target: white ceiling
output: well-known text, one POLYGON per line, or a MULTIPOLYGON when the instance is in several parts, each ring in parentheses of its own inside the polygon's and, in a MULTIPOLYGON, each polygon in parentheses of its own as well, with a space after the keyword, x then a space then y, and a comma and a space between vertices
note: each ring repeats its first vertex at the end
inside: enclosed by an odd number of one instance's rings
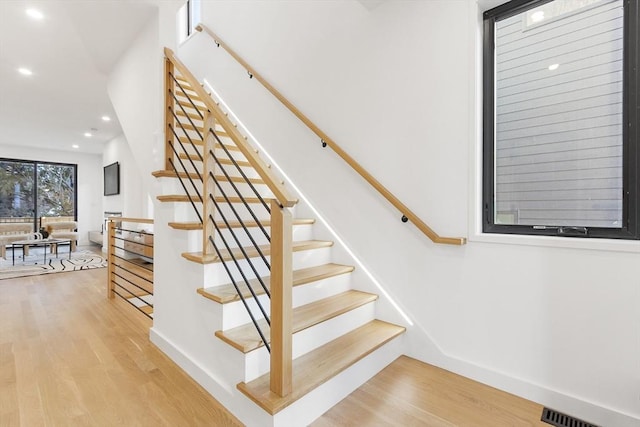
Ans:
POLYGON ((0 0, 0 157, 2 157, 1 144, 38 147, 61 150, 101 153, 105 142, 120 134, 121 130, 106 91, 108 75, 117 61, 147 21, 155 12, 156 7, 151 0, 48 0, 42 1, 0 0), (37 21, 27 16, 26 8, 36 8, 44 14, 44 19, 37 21), (16 71, 20 66, 33 70, 33 76, 23 76, 16 71), (112 120, 106 123, 100 119, 107 114, 112 120), (94 133, 91 138, 84 137, 85 132, 94 133), (79 149, 71 148, 75 143, 79 149))

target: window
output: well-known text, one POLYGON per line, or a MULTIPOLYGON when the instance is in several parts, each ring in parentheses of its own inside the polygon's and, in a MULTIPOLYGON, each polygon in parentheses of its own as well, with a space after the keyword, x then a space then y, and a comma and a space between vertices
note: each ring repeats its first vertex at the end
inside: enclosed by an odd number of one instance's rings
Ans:
POLYGON ((639 181, 640 153, 638 140, 640 120, 638 54, 638 0, 514 0, 484 13, 484 33, 483 228, 485 233, 528 234, 636 239, 640 238, 640 185, 639 181))
POLYGON ((77 202, 76 182, 77 178, 76 165, 28 161, 9 159, 0 159, 0 222, 16 222, 33 224, 33 231, 40 229, 39 218, 43 216, 67 217, 71 220, 77 220, 76 208, 77 202))
POLYGON ((200 23, 201 13, 201 0, 188 0, 179 10, 177 15, 178 31, 178 39, 179 43, 184 41, 195 31, 195 27, 200 23))

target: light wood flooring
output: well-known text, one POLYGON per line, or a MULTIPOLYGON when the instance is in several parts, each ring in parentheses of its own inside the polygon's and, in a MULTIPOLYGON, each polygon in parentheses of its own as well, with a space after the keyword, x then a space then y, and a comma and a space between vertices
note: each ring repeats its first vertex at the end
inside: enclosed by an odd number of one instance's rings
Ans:
MULTIPOLYGON (((241 424, 152 344, 147 340, 150 321, 125 303, 106 299, 106 268, 86 271, 52 274, 0 281, 0 426, 237 426, 241 424)), ((402 357, 314 422, 313 427, 343 426, 549 426, 539 422, 541 406, 406 357, 402 357)))

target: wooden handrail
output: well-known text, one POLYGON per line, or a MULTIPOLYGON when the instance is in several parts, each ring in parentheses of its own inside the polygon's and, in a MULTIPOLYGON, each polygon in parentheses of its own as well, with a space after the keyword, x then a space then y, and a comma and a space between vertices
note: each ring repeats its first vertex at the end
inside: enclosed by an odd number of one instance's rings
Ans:
POLYGON ((108 217, 109 220, 113 220, 117 222, 132 222, 137 223, 152 224, 154 223, 154 219, 142 218, 120 217, 110 216, 112 217, 108 217))
POLYGON ((249 162, 272 192, 276 200, 284 207, 292 207, 297 203, 297 199, 291 196, 289 192, 247 142, 226 115, 201 86, 198 81, 183 63, 176 57, 171 49, 164 48, 165 57, 173 64, 173 66, 190 85, 190 89, 195 92, 206 107, 214 116, 233 140, 244 156, 249 162))
POLYGON ((371 185, 386 199, 401 212, 403 216, 402 221, 409 220, 428 237, 435 243, 458 245, 462 245, 466 243, 466 238, 462 237, 444 237, 440 236, 425 223, 404 204, 367 171, 335 142, 267 81, 252 67, 245 61, 212 31, 202 23, 195 27, 200 32, 204 31, 213 39, 215 43, 226 51, 239 63, 245 68, 250 75, 258 81, 311 130, 350 166, 364 179, 371 185))

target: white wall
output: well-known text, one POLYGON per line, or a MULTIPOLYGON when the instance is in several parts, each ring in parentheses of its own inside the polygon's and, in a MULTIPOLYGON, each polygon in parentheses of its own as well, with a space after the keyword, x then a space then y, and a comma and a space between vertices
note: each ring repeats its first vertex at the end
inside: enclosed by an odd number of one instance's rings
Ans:
POLYGON ((146 198, 142 191, 142 181, 139 168, 133 157, 128 143, 123 134, 108 142, 105 146, 103 153, 102 161, 103 167, 118 161, 120 165, 120 195, 103 196, 103 211, 116 212, 122 212, 123 216, 137 218, 145 218, 146 214, 143 207, 146 203, 146 198))
POLYGON ((44 161, 77 164, 77 189, 78 197, 77 202, 78 230, 80 234, 79 245, 89 244, 88 235, 89 231, 101 229, 103 188, 102 179, 102 160, 99 154, 90 154, 25 147, 4 144, 0 144, 0 157, 38 161, 44 161))
POLYGON ((446 236, 468 236, 471 240, 465 247, 434 246, 410 224, 400 223, 401 212, 397 212, 273 100, 260 85, 201 33, 187 41, 178 53, 199 77, 205 77, 280 165, 411 317, 407 354, 604 425, 636 425, 640 420, 640 283, 637 273, 640 250, 638 242, 589 242, 548 238, 488 238, 478 235, 479 202, 479 61, 479 12, 475 0, 389 1, 369 10, 357 1, 264 2, 257 1, 203 1, 203 21, 437 232, 446 236))

